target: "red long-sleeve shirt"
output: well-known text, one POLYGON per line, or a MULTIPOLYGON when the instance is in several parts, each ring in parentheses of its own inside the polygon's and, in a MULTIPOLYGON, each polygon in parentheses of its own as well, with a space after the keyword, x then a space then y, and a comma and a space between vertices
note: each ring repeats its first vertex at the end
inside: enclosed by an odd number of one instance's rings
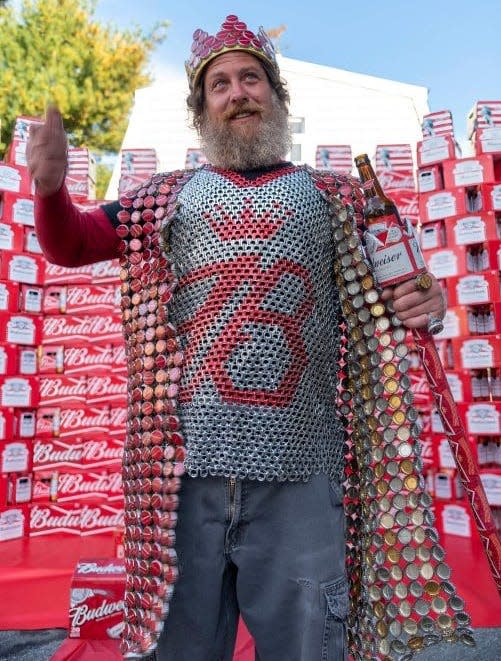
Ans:
POLYGON ((35 226, 39 242, 44 255, 49 262, 68 267, 75 267, 118 257, 119 239, 115 230, 116 222, 116 213, 119 208, 118 203, 112 203, 88 212, 81 211, 73 204, 65 185, 59 191, 47 197, 35 196, 35 226))

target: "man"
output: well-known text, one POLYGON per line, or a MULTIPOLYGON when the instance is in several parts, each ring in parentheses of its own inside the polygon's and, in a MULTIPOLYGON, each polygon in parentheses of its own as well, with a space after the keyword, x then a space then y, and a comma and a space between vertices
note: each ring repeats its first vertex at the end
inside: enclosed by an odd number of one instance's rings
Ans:
MULTIPOLYGON (((46 258, 68 267, 121 255, 122 305, 130 385, 129 422, 124 458, 127 581, 124 656, 132 658, 153 652, 160 661, 211 661, 232 659, 238 615, 242 615, 255 640, 257 657, 262 661, 345 660, 350 579, 354 606, 365 599, 365 612, 375 619, 373 599, 361 594, 370 567, 351 555, 349 577, 345 561, 345 515, 342 501, 347 431, 358 419, 356 392, 352 418, 346 393, 359 376, 370 390, 363 407, 370 411, 372 388, 382 403, 384 376, 376 366, 379 360, 375 344, 404 357, 403 328, 420 328, 445 314, 440 284, 432 277, 426 290, 411 280, 379 295, 361 252, 354 221, 360 221, 363 195, 356 181, 296 167, 285 160, 290 144, 287 120, 288 95, 270 43, 263 31, 253 34, 236 16, 228 16, 215 37, 197 29, 187 70, 190 87, 188 102, 210 166, 155 176, 140 189, 91 213, 81 213, 72 205, 65 188, 66 140, 59 112, 50 107, 44 126, 33 129, 28 150, 28 163, 36 185, 36 226, 46 258), (176 523, 177 494, 186 442, 186 474, 182 480, 176 523), (339 399, 340 381, 348 388, 339 399)), ((368 649, 390 655, 418 648, 407 642, 411 624, 402 633, 374 619, 351 635, 352 652, 361 656, 368 649), (379 640, 371 637, 376 623, 379 640)), ((395 432, 406 446, 400 455, 413 458, 406 424, 395 432)), ((421 513, 425 500, 414 491, 408 505, 421 513)), ((351 466, 364 461, 351 444, 351 466)), ((405 484, 409 492, 415 490, 419 473, 405 484)), ((359 539, 352 529, 357 516, 351 515, 349 539, 359 539)), ((407 478, 419 469, 407 462, 407 478)), ((434 576, 429 562, 423 576, 434 576)), ((369 424, 370 438, 379 432, 369 424)), ((351 485, 364 476, 351 475, 351 485)), ((406 549, 413 544, 401 534, 406 549)))

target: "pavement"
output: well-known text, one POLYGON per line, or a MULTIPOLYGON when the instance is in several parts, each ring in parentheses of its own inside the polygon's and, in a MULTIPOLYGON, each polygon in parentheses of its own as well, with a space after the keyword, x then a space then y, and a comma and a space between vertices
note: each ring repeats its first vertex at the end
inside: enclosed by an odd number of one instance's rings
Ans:
MULTIPOLYGON (((25 631, 0 631, 0 661, 48 661, 66 637, 66 629, 51 629, 49 630, 25 631)), ((414 661, 499 661, 501 657, 501 628, 475 629, 476 648, 471 648, 456 644, 441 643, 417 654, 414 661)), ((178 659, 174 661, 191 661, 187 659, 178 659)), ((275 661, 287 661, 282 658, 275 661)))

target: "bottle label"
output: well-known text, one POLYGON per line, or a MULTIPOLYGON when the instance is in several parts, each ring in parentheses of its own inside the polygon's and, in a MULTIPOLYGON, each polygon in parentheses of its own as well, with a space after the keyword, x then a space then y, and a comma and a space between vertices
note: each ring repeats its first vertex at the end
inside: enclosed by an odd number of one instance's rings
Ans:
POLYGON ((366 248, 367 254, 373 266, 376 279, 381 287, 391 286, 413 278, 427 270, 420 247, 412 226, 407 220, 401 224, 396 221, 394 215, 380 217, 374 225, 370 225, 365 234, 366 248))

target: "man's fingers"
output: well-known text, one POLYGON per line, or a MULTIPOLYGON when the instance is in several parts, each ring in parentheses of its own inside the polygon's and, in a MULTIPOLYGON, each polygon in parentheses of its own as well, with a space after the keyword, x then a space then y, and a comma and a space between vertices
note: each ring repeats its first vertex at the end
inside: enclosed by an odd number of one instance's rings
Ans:
POLYGON ((59 132, 64 131, 63 121, 62 116, 56 106, 51 105, 47 107, 46 115, 45 126, 50 130, 54 132, 59 132))

